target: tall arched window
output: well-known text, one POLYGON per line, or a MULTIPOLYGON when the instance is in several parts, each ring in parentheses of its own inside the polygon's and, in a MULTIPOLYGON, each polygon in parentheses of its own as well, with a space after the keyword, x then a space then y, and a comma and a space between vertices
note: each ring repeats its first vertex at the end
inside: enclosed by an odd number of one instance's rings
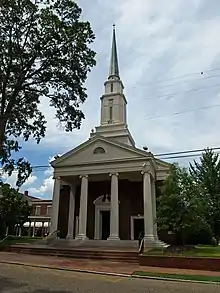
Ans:
POLYGON ((111 92, 113 92, 113 83, 111 83, 110 88, 111 88, 111 92))

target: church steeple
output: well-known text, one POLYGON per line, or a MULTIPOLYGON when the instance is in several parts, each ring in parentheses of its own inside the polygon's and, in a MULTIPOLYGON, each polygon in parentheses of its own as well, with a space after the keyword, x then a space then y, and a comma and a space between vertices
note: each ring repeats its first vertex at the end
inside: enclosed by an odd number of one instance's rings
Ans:
POLYGON ((110 62, 109 75, 108 79, 120 78, 119 77, 119 69, 118 60, 117 51, 116 38, 115 27, 115 23, 113 26, 113 31, 112 44, 111 57, 110 62))
POLYGON ((117 51, 116 40, 115 25, 113 25, 113 32, 111 54, 110 63, 109 74, 108 78, 104 84, 105 88, 104 93, 101 98, 101 117, 100 126, 96 127, 96 132, 91 133, 91 137, 97 134, 102 135, 111 139, 130 145, 134 146, 135 143, 128 129, 127 122, 127 108, 126 110, 127 102, 123 92, 124 87, 122 82, 119 76, 119 67, 117 51))

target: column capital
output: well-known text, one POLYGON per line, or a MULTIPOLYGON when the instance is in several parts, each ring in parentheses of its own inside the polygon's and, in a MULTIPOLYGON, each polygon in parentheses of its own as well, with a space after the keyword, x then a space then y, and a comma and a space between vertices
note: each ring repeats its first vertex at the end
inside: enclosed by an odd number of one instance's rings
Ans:
POLYGON ((119 177, 119 173, 115 172, 111 173, 109 173, 109 176, 112 177, 114 175, 118 177, 119 177))
POLYGON ((147 174, 146 173, 150 175, 151 175, 150 171, 146 170, 142 170, 141 173, 143 175, 147 174))
POLYGON ((53 179, 56 180, 61 180, 61 177, 59 176, 53 176, 53 179))
POLYGON ((87 178, 90 177, 86 174, 81 174, 83 175, 79 175, 80 180, 81 179, 83 178, 87 178))

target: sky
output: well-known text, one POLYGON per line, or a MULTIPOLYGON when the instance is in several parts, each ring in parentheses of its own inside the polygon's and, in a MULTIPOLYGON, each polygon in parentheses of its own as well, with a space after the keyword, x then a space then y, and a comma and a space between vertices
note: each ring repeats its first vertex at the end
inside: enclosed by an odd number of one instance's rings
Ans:
MULTIPOLYGON (((220 0, 156 0, 113 0, 109 1, 97 0, 78 0, 78 4, 83 9, 82 20, 89 20, 96 37, 92 47, 97 53, 96 58, 97 64, 88 75, 88 79, 86 83, 88 98, 82 108, 86 117, 80 130, 75 130, 71 133, 67 133, 58 127, 58 122, 54 117, 54 111, 45 101, 40 106, 47 119, 47 134, 39 145, 32 141, 22 144, 23 148, 20 154, 29 160, 33 166, 47 166, 54 155, 65 153, 88 139, 91 129, 98 125, 100 120, 100 97, 104 92, 104 83, 108 76, 112 31, 112 24, 116 23, 116 33, 119 59, 120 75, 125 87, 124 91, 128 102, 128 122, 129 128, 136 142, 136 146, 140 148, 147 146, 151 152, 155 154, 193 149, 201 149, 220 146, 219 126, 220 120, 220 41, 219 33, 220 23, 220 0)), ((52 198, 53 180, 53 168, 41 168, 34 171, 26 183, 22 186, 21 191, 28 190, 30 195, 46 199, 52 198)), ((9 178, 4 174, 4 179, 14 187, 16 180, 16 172, 9 178)), ((181 159, 181 164, 187 165, 191 159, 181 159)))

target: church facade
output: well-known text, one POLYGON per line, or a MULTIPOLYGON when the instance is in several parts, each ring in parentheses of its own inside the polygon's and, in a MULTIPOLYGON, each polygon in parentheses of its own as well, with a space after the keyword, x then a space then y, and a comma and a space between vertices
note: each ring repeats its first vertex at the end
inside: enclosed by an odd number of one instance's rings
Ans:
POLYGON ((113 28, 113 36, 109 75, 104 85, 104 93, 101 98, 101 118, 100 125, 91 132, 88 140, 72 150, 58 158, 51 163, 54 169, 54 187, 50 231, 51 235, 59 230, 60 238, 65 238, 80 243, 90 240, 101 240, 112 241, 116 245, 126 241, 138 240, 140 232, 144 233, 145 246, 153 246, 162 244, 158 237, 156 220, 156 198, 159 194, 159 186, 168 174, 169 164, 155 158, 152 153, 137 148, 127 125, 127 101, 123 92, 124 86, 120 77, 116 43, 115 28, 113 28))

